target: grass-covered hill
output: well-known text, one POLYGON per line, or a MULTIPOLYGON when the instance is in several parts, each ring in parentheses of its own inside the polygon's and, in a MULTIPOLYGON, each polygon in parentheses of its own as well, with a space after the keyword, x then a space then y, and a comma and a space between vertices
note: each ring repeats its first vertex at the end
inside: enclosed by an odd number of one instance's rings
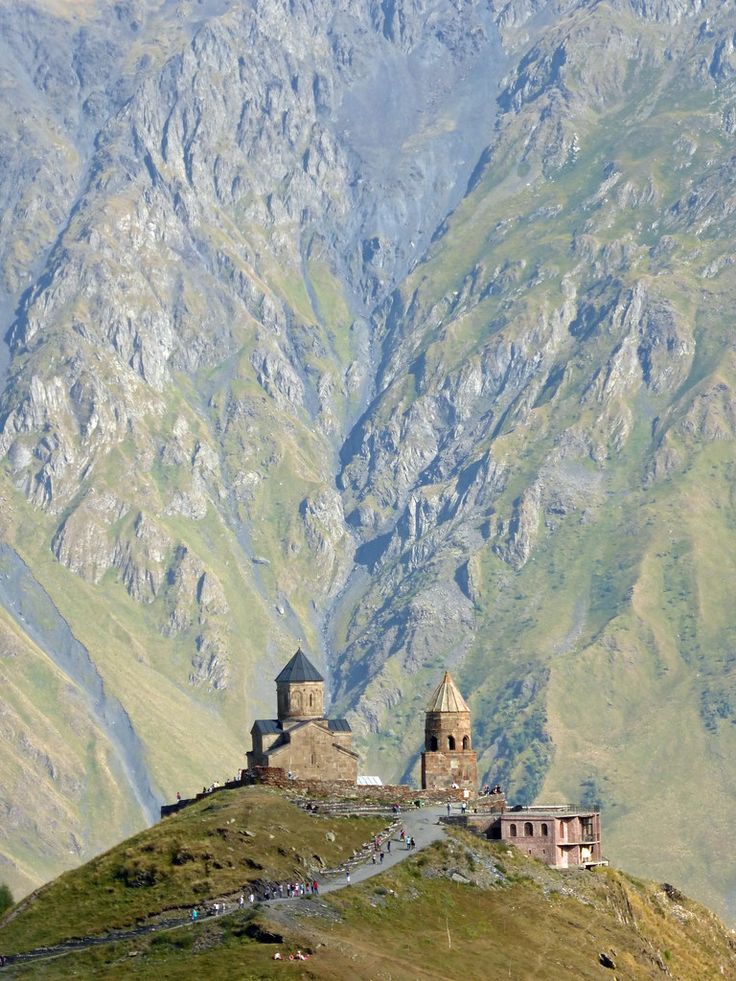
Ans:
MULTIPOLYGON (((670 977, 686 981, 733 976, 736 971, 736 942, 717 917, 670 886, 644 882, 612 869, 560 873, 525 857, 512 848, 453 829, 448 836, 367 881, 330 894, 280 902, 106 944, 8 968, 8 977, 59 978, 267 978, 289 976, 324 979, 511 978, 515 981, 600 978, 639 979, 670 977), (287 962, 298 949, 310 955, 308 961, 287 962), (279 951, 287 963, 273 961, 279 951)), ((7 952, 58 943, 70 937, 100 934, 138 922, 150 924, 209 896, 226 896, 254 876, 297 877, 317 858, 332 863, 350 854, 378 824, 372 819, 318 817, 298 810, 276 792, 248 791, 219 795, 126 842, 75 872, 67 873, 20 906, 0 928, 0 950, 7 952)))
POLYGON ((312 873, 340 865, 388 824, 385 817, 327 817, 308 814, 277 791, 263 788, 245 788, 238 790, 220 790, 128 840, 76 870, 68 872, 22 901, 3 919, 1 948, 19 951, 146 922, 161 914, 188 913, 193 906, 240 893, 265 882, 307 881, 312 873))

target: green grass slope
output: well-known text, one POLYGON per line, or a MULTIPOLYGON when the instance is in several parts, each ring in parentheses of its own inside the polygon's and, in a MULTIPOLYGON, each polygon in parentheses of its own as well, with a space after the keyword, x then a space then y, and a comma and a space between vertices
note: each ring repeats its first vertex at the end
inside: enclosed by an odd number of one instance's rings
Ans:
POLYGON ((307 814, 275 790, 253 787, 234 790, 221 790, 126 841, 83 866, 66 873, 22 901, 4 918, 0 932, 3 948, 20 951, 149 921, 164 912, 187 912, 194 905, 245 890, 258 881, 306 881, 313 871, 334 867, 349 858, 387 824, 384 818, 325 817, 307 814))
POLYGON ((644 882, 609 868, 587 873, 557 873, 506 846, 485 841, 462 832, 453 832, 448 838, 365 883, 326 896, 263 907, 211 921, 11 969, 9 977, 172 978, 193 977, 267 979, 289 973, 304 978, 334 979, 511 978, 515 981, 598 978, 608 974, 629 981, 667 976, 686 981, 731 976, 736 968, 736 948, 732 935, 713 914, 689 900, 671 886, 644 882), (288 962, 288 955, 300 949, 310 955, 308 961, 288 962), (286 963, 272 960, 277 951, 287 958, 286 963), (603 966, 600 955, 610 959, 615 968, 603 966))

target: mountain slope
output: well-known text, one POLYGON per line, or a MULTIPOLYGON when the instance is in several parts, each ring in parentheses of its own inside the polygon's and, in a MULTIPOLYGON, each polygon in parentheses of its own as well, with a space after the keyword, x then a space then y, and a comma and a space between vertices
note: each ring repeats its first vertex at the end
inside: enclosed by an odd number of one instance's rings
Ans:
POLYGON ((734 880, 725 863, 711 863, 736 809, 730 769, 734 713, 730 579, 733 528, 732 149, 734 129, 734 16, 724 4, 679 0, 492 4, 487 10, 448 2, 295 4, 263 2, 240 5, 14 5, 4 9, 7 164, 2 188, 3 274, 9 365, 0 404, 0 527, 8 569, 24 568, 25 590, 47 599, 28 627, 13 576, 3 592, 4 671, 16 697, 0 771, 36 775, 37 797, 6 793, 2 872, 21 891, 72 860, 58 835, 29 856, 29 813, 46 823, 59 792, 70 813, 53 825, 75 834, 75 859, 145 822, 145 794, 166 796, 233 773, 241 764, 249 719, 271 711, 273 677, 299 638, 325 671, 337 706, 352 720, 368 769, 395 780, 415 771, 426 694, 447 665, 470 698, 483 772, 521 799, 556 795, 604 802, 610 854, 660 878, 674 878, 733 916, 734 880), (50 621, 93 668, 136 734, 145 774, 112 736, 92 690, 58 654, 50 621), (77 731, 88 732, 102 776, 89 817, 81 783, 58 777, 82 767, 77 731), (46 725, 59 731, 47 764, 39 769, 34 734, 46 725), (720 815, 694 834, 686 816, 697 806, 720 815), (66 693, 52 705, 45 692, 63 681, 66 693), (653 853, 646 832, 655 824, 660 849, 653 853))

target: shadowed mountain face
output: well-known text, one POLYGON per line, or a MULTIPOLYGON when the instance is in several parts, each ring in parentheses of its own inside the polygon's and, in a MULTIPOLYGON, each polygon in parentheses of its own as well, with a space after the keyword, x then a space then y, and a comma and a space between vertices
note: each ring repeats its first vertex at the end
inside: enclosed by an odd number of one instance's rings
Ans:
POLYGON ((336 711, 348 713, 368 771, 396 780, 414 773, 427 697, 448 666, 472 708, 481 772, 520 800, 563 798, 604 804, 608 857, 637 871, 674 880, 734 916, 736 877, 712 858, 736 816, 736 783, 728 763, 736 746, 736 667, 731 593, 736 545, 732 310, 736 109, 736 14, 716 1, 431 2, 46 3, 0 10, 1 118, 7 138, 0 149, 0 372, 0 528, 7 567, 0 596, 0 670, 3 680, 0 874, 20 891, 143 823, 146 794, 184 792, 233 774, 243 763, 250 721, 272 712, 274 678, 300 640, 328 679, 336 711), (91 667, 76 673, 47 641, 58 628, 91 667), (123 740, 99 709, 99 686, 130 729, 123 740), (26 623, 21 590, 45 598, 26 623), (694 828, 693 811, 713 817, 694 828))

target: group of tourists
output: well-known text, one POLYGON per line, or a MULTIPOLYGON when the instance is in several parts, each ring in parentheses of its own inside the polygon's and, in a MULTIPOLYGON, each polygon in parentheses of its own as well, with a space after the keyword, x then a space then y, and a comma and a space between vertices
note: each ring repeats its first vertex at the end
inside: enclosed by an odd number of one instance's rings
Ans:
MULTIPOLYGON (((257 902, 284 899, 298 898, 309 895, 319 895, 319 884, 316 879, 305 882, 300 881, 281 883, 262 882, 253 885, 248 893, 241 893, 238 900, 238 908, 242 909, 252 906, 257 902)), ((198 908, 193 908, 190 915, 192 923, 196 923, 203 916, 217 916, 227 912, 226 902, 216 902, 203 908, 201 912, 198 908)))
MULTIPOLYGON (((319 883, 315 879, 305 882, 301 881, 285 882, 261 882, 254 885, 253 891, 248 898, 248 903, 290 898, 298 898, 309 895, 319 895, 319 883)), ((245 897, 241 895, 241 909, 245 904, 245 897)))
POLYGON ((277 884, 278 894, 277 896, 274 888, 269 895, 269 888, 266 889, 266 899, 273 898, 290 898, 299 898, 308 895, 319 895, 319 886, 318 881, 314 880, 310 882, 298 882, 282 884, 277 884))
POLYGON ((380 864, 384 863, 385 854, 391 852, 391 839, 389 835, 385 840, 385 844, 381 836, 378 835, 374 837, 371 859, 373 865, 377 864, 377 859, 380 864))

